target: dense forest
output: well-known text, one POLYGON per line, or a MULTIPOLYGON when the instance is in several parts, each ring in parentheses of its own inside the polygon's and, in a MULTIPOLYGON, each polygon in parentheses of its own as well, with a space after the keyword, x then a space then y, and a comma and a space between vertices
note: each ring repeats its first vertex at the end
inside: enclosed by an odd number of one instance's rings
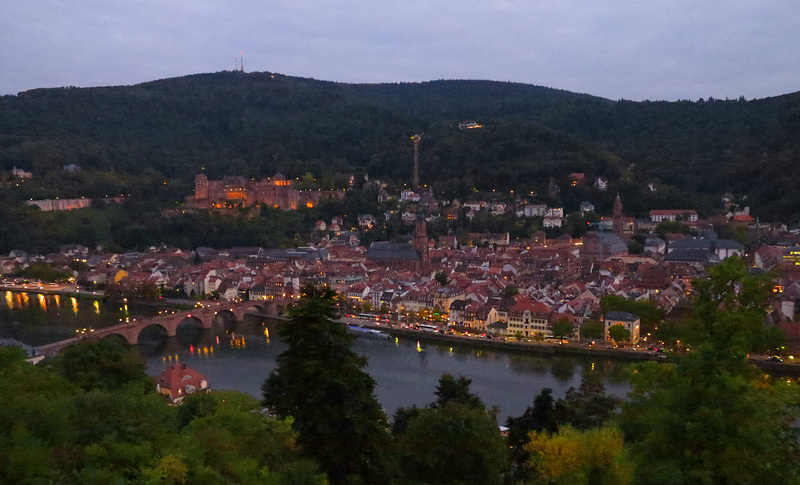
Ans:
POLYGON ((727 190, 764 220, 791 222, 800 218, 800 172, 794 169, 800 156, 800 93, 759 100, 707 100, 670 102, 617 101, 531 85, 484 81, 441 81, 376 85, 333 83, 269 73, 218 72, 116 87, 38 89, 0 98, 0 170, 17 167, 34 173, 34 188, 13 194, 16 199, 63 196, 103 197, 110 191, 132 192, 158 179, 185 190, 175 200, 190 194, 192 175, 203 170, 213 179, 226 175, 269 176, 279 171, 291 177, 348 173, 401 183, 411 179, 412 134, 422 133, 421 176, 423 182, 464 197, 471 191, 510 190, 543 193, 551 176, 564 186, 571 171, 608 178, 611 191, 636 204, 627 206, 636 216, 651 208, 677 208, 688 200, 707 211, 727 190), (72 164, 79 166, 85 179, 80 183, 63 176, 63 167, 72 164), (647 183, 655 183, 664 194, 644 203, 647 183), (479 121, 483 129, 459 131, 458 122, 479 121))

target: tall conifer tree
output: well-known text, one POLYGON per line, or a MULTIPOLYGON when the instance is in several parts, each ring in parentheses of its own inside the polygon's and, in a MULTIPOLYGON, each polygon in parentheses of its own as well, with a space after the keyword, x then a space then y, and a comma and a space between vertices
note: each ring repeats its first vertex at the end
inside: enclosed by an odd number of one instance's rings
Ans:
POLYGON ((318 461, 323 470, 327 472, 332 483, 382 483, 386 481, 383 460, 383 453, 388 442, 387 420, 374 393, 375 381, 363 370, 367 364, 366 359, 351 350, 352 337, 340 323, 334 321, 333 291, 306 287, 304 296, 289 312, 289 320, 280 327, 279 332, 289 348, 276 359, 278 366, 269 376, 262 387, 265 405, 278 415, 294 419, 293 428, 298 434, 298 443, 307 454, 318 461))

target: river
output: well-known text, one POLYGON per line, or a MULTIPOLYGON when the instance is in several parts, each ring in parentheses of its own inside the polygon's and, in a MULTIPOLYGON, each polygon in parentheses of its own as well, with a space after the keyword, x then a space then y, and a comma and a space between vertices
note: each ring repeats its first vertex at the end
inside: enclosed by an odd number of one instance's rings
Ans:
MULTIPOLYGON (((375 392, 385 411, 391 414, 400 406, 423 406, 435 400, 434 392, 440 376, 447 373, 472 379, 471 389, 488 405, 499 407, 498 420, 503 423, 507 415, 520 416, 532 402, 535 395, 545 387, 553 389, 555 397, 563 397, 568 388, 580 386, 584 373, 598 373, 609 394, 623 398, 630 388, 623 378, 625 363, 610 359, 549 355, 540 355, 480 349, 465 345, 447 345, 401 337, 388 339, 356 337, 352 350, 368 359, 367 371, 376 382, 375 392)), ((218 333, 206 332, 192 336, 189 331, 153 348, 143 344, 140 351, 148 357, 148 374, 155 376, 171 363, 183 362, 204 374, 213 388, 238 390, 260 398, 263 381, 276 366, 276 357, 287 348, 276 336, 274 323, 249 322, 238 326, 236 333, 218 333)))
POLYGON ((0 338, 17 340, 29 345, 37 346, 69 338, 75 336, 76 330, 107 327, 116 324, 125 318, 153 316, 160 310, 156 307, 112 303, 91 298, 66 294, 45 294, 20 291, 2 291, 0 298, 0 338))
MULTIPOLYGON (((579 386, 585 373, 599 373, 608 394, 624 397, 630 386, 621 378, 626 364, 612 359, 549 355, 535 355, 473 348, 467 345, 445 345, 406 338, 378 339, 360 336, 354 340, 353 350, 368 359, 367 371, 376 381, 376 395, 387 413, 393 413, 399 406, 424 405, 435 400, 434 391, 441 375, 447 373, 472 379, 471 388, 488 406, 498 406, 500 423, 509 415, 518 416, 531 404, 535 395, 544 387, 552 388, 556 397, 563 397, 568 388, 579 386)), ((248 317, 231 332, 223 329, 203 332, 190 328, 179 328, 178 338, 161 339, 157 332, 142 337, 138 350, 147 360, 147 373, 156 377, 169 363, 184 362, 206 376, 212 388, 237 390, 260 398, 262 383, 276 365, 276 358, 287 346, 276 337, 275 323, 248 317)), ((7 292, 5 300, 0 301, 0 338, 13 338, 30 345, 40 345, 72 336, 81 328, 101 328, 118 322, 120 318, 149 316, 159 311, 155 308, 118 305, 62 296, 7 292)))

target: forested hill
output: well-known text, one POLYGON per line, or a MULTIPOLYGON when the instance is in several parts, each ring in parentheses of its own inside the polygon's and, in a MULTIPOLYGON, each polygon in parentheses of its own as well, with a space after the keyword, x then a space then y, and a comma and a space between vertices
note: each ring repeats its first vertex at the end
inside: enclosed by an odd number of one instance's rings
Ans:
POLYGON ((73 163, 85 170, 136 174, 150 169, 167 177, 189 179, 204 167, 210 177, 238 174, 265 176, 280 171, 290 176, 330 172, 363 174, 401 182, 411 179, 411 134, 424 132, 421 159, 423 181, 458 187, 457 191, 502 189, 543 190, 552 175, 562 181, 570 171, 609 178, 613 190, 632 195, 652 181, 671 193, 717 200, 725 190, 745 199, 755 212, 768 220, 800 219, 800 172, 794 168, 800 161, 800 93, 759 100, 655 102, 616 101, 554 89, 514 83, 482 81, 440 81, 392 84, 344 84, 266 73, 222 72, 187 76, 122 87, 38 89, 0 98, 0 169, 16 167, 33 171, 36 177, 57 176, 65 165, 73 163), (485 126, 479 130, 458 130, 461 121, 477 121, 485 126))

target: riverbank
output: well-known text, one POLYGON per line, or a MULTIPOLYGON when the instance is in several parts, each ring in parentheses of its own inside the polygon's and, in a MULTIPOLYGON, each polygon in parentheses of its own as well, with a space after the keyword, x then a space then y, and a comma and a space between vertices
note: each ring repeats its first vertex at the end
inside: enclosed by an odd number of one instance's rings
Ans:
POLYGON ((101 300, 105 299, 105 294, 101 291, 96 291, 82 290, 78 289, 73 286, 56 286, 58 287, 39 286, 9 285, 0 285, 0 290, 5 291, 19 292, 20 293, 24 292, 36 294, 43 294, 47 295, 52 294, 101 300))
POLYGON ((364 327, 380 330, 395 336, 401 336, 418 340, 431 341, 506 351, 540 354, 553 354, 577 356, 588 356, 607 357, 630 361, 659 360, 659 355, 651 353, 589 347, 582 347, 575 345, 565 345, 546 343, 532 343, 475 337, 468 337, 402 328, 379 326, 364 324, 364 327))
MULTIPOLYGON (((449 344, 464 345, 507 352, 515 352, 531 354, 600 357, 632 362, 653 361, 675 362, 682 358, 682 355, 676 354, 655 353, 644 350, 616 349, 581 346, 574 344, 532 343, 474 337, 468 337, 432 332, 427 332, 405 328, 389 327, 365 323, 364 327, 383 331, 393 336, 401 336, 414 339, 449 344)), ((796 364, 754 359, 748 361, 761 369, 775 375, 800 378, 800 365, 796 364)))

